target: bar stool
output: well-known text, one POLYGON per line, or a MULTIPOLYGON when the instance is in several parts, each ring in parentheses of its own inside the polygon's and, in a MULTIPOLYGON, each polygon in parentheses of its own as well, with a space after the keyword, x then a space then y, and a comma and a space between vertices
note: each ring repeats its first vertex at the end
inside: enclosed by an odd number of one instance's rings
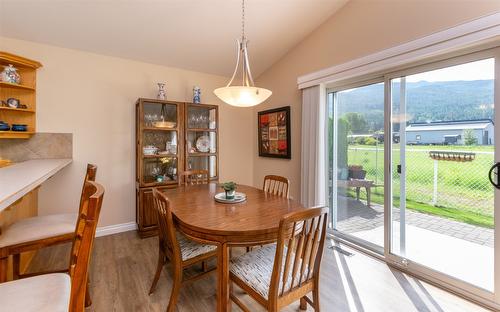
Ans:
MULTIPOLYGON (((75 233, 75 226, 82 208, 82 202, 84 198, 85 184, 88 181, 95 181, 97 167, 92 164, 88 164, 81 195, 79 213, 74 213, 56 214, 44 216, 38 216, 17 221, 5 229, 0 236, 0 283, 7 281, 7 272, 8 256, 13 255, 13 279, 16 279, 43 274, 43 272, 39 273, 20 274, 20 256, 22 252, 34 251, 43 248, 59 244, 67 243, 73 241, 75 233)), ((86 299, 86 304, 89 306, 91 302, 89 294, 86 299)))
POLYGON ((85 290, 93 244, 104 193, 103 187, 96 182, 85 182, 84 187, 84 195, 80 207, 80 212, 73 233, 73 240, 69 264, 68 268, 62 272, 41 275, 8 282, 0 284, 0 297, 1 307, 12 312, 38 312, 42 311, 61 312, 85 312, 86 290, 85 290))

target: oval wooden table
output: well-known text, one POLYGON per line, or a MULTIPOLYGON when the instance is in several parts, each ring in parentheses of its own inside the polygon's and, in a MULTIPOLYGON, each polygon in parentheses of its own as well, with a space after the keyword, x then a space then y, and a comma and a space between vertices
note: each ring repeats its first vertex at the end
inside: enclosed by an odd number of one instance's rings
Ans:
POLYGON ((218 276, 217 295, 217 311, 231 311, 229 284, 229 246, 252 246, 277 241, 279 222, 286 213, 305 209, 301 204, 293 200, 266 193, 259 189, 249 186, 239 185, 237 191, 247 194, 247 201, 236 204, 224 204, 214 201, 214 195, 222 191, 214 182, 207 185, 198 185, 182 186, 164 191, 171 203, 175 223, 187 236, 199 241, 218 245, 217 272, 218 276))

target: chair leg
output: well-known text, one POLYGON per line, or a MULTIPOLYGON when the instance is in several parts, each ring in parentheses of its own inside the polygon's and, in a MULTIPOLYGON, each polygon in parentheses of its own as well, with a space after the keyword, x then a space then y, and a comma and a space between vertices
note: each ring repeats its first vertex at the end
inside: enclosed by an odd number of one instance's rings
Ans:
POLYGON ((313 296, 314 310, 315 312, 319 312, 320 310, 320 301, 319 296, 320 298, 319 289, 318 285, 316 285, 313 290, 313 296))
POLYGON ((170 297, 169 303, 167 308, 167 312, 174 312, 180 291, 181 286, 182 282, 182 278, 183 270, 180 264, 177 268, 175 264, 173 266, 174 279, 173 277, 173 284, 170 297))
POLYGON ((8 261, 8 257, 2 257, 4 258, 0 258, 0 283, 6 282, 7 280, 7 273, 8 261))
POLYGON ((155 291, 161 272, 164 265, 166 263, 165 256, 161 250, 160 248, 159 253, 156 271, 153 281, 153 282, 150 289, 149 294, 150 295, 155 291))
POLYGON ((302 310, 307 310, 307 302, 305 298, 303 297, 301 298, 300 299, 300 304, 299 309, 302 310))
POLYGON ((19 254, 14 254, 13 257, 13 280, 19 279, 20 275, 20 261, 21 255, 19 254))
POLYGON ((90 285, 89 278, 87 275, 86 293, 85 294, 85 306, 86 308, 91 306, 92 304, 92 302, 90 294, 90 290, 89 283, 90 285))

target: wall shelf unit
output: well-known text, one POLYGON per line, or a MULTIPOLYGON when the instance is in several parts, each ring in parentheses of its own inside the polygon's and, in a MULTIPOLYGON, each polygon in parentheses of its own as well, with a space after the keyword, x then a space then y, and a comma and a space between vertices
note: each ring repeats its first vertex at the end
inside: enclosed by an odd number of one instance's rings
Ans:
POLYGON ((39 62, 6 52, 0 51, 0 72, 3 71, 3 67, 12 64, 17 70, 21 78, 21 83, 17 84, 0 81, 0 100, 5 101, 9 98, 14 98, 20 100, 20 103, 27 106, 27 109, 13 108, 5 106, 0 104, 0 120, 5 122, 12 126, 12 124, 27 124, 27 131, 22 132, 18 131, 0 131, 0 139, 29 139, 36 131, 36 71, 43 65, 39 62))

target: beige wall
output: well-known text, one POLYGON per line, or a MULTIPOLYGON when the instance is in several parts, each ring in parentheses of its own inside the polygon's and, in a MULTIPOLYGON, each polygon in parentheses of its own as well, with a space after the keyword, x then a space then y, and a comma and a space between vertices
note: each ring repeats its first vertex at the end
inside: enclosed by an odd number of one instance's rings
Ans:
POLYGON ((134 105, 138 97, 156 98, 157 81, 167 81, 167 99, 187 102, 192 99, 192 86, 197 85, 202 88, 202 101, 220 105, 220 180, 233 180, 239 183, 251 184, 253 180, 252 164, 252 110, 236 108, 223 104, 213 95, 212 90, 226 83, 228 78, 100 55, 0 37, 0 49, 40 61, 45 66, 40 69, 37 81, 37 131, 73 133, 73 164, 42 185, 40 196, 40 214, 68 211, 76 211, 86 163, 91 162, 99 165, 97 180, 105 186, 106 190, 100 225, 104 226, 135 221, 135 182, 134 105))
POLYGON ((453 26, 500 10, 500 1, 496 0, 483 1, 479 0, 351 0, 351 1, 265 72, 257 80, 257 85, 273 90, 273 96, 264 103, 254 108, 253 124, 254 128, 254 185, 260 185, 264 175, 273 173, 289 177, 292 183, 291 196, 298 198, 300 194, 300 151, 301 119, 301 93, 297 88, 297 77, 307 73, 355 59, 453 26), (287 105, 291 105, 292 125, 292 160, 280 160, 257 157, 256 119, 257 111, 287 105))

